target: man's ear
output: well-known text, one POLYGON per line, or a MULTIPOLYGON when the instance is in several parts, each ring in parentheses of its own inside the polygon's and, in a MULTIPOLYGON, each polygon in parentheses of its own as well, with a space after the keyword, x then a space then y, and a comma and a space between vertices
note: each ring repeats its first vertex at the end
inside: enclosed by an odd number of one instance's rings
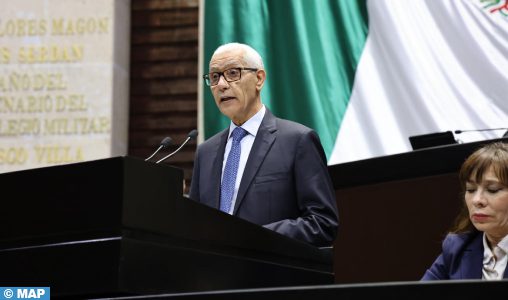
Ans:
POLYGON ((261 90, 264 84, 266 78, 266 74, 265 70, 261 69, 256 72, 257 79, 256 88, 259 92, 261 90))

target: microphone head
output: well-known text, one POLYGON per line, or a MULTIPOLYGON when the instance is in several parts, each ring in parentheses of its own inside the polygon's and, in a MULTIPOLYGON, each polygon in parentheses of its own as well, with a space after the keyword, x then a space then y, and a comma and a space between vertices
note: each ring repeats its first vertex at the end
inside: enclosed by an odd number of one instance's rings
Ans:
POLYGON ((191 139, 195 139, 197 137, 198 133, 199 132, 195 129, 193 129, 193 130, 189 132, 188 137, 191 139))
POLYGON ((161 147, 165 148, 171 145, 172 143, 172 139, 170 137, 166 137, 161 141, 160 146, 163 146, 161 147))

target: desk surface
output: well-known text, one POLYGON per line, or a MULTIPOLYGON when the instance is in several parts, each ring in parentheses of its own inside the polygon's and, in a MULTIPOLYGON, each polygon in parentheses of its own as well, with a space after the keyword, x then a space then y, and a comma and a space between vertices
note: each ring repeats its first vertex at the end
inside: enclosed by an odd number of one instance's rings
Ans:
POLYGON ((503 138, 460 144, 447 145, 428 148, 397 154, 344 163, 333 165, 328 167, 335 189, 345 188, 354 186, 420 177, 437 175, 457 172, 464 161, 469 155, 477 149, 486 144, 499 141, 508 142, 508 138, 503 138))
POLYGON ((503 298, 508 290, 508 281, 482 281, 478 280, 468 281, 410 282, 395 282, 376 284, 327 285, 261 289, 233 290, 179 294, 165 294, 131 297, 109 298, 107 299, 183 299, 187 300, 196 299, 205 299, 209 300, 216 299, 226 300, 231 299, 240 299, 244 300, 257 299, 299 300, 318 299, 322 300, 353 299, 422 299, 448 298, 465 300, 470 299, 475 300, 487 297, 494 298, 498 297, 503 298))

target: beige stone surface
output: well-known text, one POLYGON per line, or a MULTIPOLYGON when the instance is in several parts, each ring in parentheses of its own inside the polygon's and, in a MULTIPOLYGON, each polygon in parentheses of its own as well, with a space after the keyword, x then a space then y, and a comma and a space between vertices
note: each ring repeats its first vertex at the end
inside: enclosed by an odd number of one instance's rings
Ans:
POLYGON ((129 72, 130 0, 4 0, 0 14, 0 172, 4 172, 44 166, 96 159, 126 154, 127 149, 129 72))

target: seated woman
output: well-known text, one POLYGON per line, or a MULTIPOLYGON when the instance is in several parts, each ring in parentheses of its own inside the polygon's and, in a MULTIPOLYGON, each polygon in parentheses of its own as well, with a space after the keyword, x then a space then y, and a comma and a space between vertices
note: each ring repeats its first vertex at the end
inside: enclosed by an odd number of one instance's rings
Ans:
POLYGON ((422 280, 475 279, 494 280, 508 278, 507 266, 508 256, 508 144, 498 142, 482 147, 467 158, 460 170, 459 177, 464 193, 464 205, 458 217, 454 226, 444 240, 442 246, 442 252, 424 275, 422 280))

